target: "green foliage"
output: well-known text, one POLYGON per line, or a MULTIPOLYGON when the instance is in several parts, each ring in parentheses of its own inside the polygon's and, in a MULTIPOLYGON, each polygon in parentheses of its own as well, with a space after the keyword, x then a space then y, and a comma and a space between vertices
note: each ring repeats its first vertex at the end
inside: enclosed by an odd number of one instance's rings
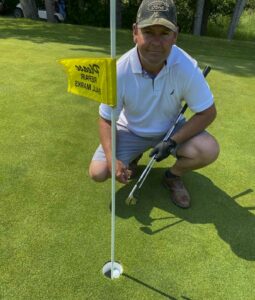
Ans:
MULTIPOLYGON (((101 27, 109 27, 110 15, 109 13, 110 9, 110 0, 66 0, 67 12, 67 22, 75 24, 91 25, 101 27)), ((207 23, 215 23, 216 26, 221 26, 222 19, 226 20, 225 16, 230 16, 233 12, 236 0, 206 0, 206 4, 204 14, 202 34, 207 34, 207 23)), ((176 0, 178 24, 181 32, 186 33, 191 33, 193 28, 193 24, 196 6, 196 1, 192 0, 176 0)), ((141 1, 142 0, 119 0, 121 3, 121 18, 122 28, 131 28, 136 19, 136 14, 141 1)), ((246 7, 248 9, 255 9, 255 0, 248 0, 246 7)), ((17 0, 8 0, 8 6, 12 12, 17 2, 17 0)), ((42 2, 42 0, 36 0, 36 3, 42 2)))
MULTIPOLYGON (((76 24, 82 24, 105 27, 109 27, 109 15, 110 5, 109 0, 67 0, 67 4, 68 22, 76 24)), ((194 18, 196 6, 196 1, 192 0, 176 0, 178 24, 182 32, 188 33, 192 32, 194 18)), ((216 20, 219 15, 224 16, 232 13, 235 2, 235 0, 208 0, 206 6, 207 11, 206 18, 216 20)), ((121 0, 122 28, 131 28, 136 19, 136 14, 141 1, 135 0, 128 0, 130 1, 121 0)), ((205 24, 207 25, 207 20, 205 20, 205 24)), ((251 0, 248 2, 252 3, 251 0)))
POLYGON ((195 11, 195 1, 190 0, 187 0, 183 1, 176 1, 177 15, 177 20, 180 31, 183 32, 188 33, 192 31, 193 22, 195 11))
POLYGON ((68 21, 75 24, 81 24, 92 25, 102 27, 109 27, 109 0, 67 0, 67 9, 68 21))
POLYGON ((136 22, 136 16, 139 5, 138 5, 137 1, 122 1, 122 27, 125 28, 132 28, 132 24, 136 22))
POLYGON ((234 0, 211 0, 209 1, 210 5, 210 14, 211 19, 215 19, 219 16, 223 16, 230 15, 232 14, 235 6, 236 1, 234 0))
POLYGON ((13 13, 14 10, 16 5, 17 5, 18 1, 16 0, 7 0, 9 1, 5 1, 5 3, 7 10, 8 13, 13 13))
POLYGON ((246 5, 246 9, 250 10, 249 9, 255 10, 255 1, 253 0, 248 0, 246 5))
MULTIPOLYGON (((240 19, 234 38, 240 40, 247 40, 254 41, 255 39, 255 11, 250 9, 248 10, 246 9, 243 13, 240 19)), ((209 22, 208 27, 208 35, 211 36, 223 38, 226 38, 231 16, 219 16, 209 22)))

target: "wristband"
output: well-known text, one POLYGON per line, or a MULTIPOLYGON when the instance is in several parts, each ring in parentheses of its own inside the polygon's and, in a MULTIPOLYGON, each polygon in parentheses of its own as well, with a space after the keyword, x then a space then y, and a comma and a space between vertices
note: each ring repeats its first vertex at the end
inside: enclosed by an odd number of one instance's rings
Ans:
POLYGON ((175 148, 177 145, 176 141, 170 138, 168 139, 169 145, 169 146, 173 146, 175 148))

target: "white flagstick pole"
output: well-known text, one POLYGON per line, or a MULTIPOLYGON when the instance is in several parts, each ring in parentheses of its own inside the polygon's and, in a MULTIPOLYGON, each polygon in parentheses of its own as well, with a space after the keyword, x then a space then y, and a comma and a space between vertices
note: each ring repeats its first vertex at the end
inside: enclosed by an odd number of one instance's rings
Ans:
POLYGON ((110 22, 111 40, 111 57, 114 58, 116 57, 116 0, 111 0, 110 7, 111 12, 110 13, 110 22))
MULTIPOLYGON (((115 193, 116 187, 115 189, 116 183, 115 175, 116 161, 116 107, 113 107, 111 113, 111 126, 112 148, 112 173, 111 186, 112 204, 111 211, 112 209, 111 220, 111 261, 106 263, 103 268, 103 274, 112 279, 118 278, 123 272, 123 268, 119 263, 115 262, 115 193)), ((111 0, 110 5, 110 20, 111 42, 111 58, 115 60, 116 54, 116 0, 111 0)))
MULTIPOLYGON (((115 189, 116 183, 115 175, 116 161, 116 126, 115 113, 115 109, 113 106, 111 114, 111 125, 112 147, 112 187, 111 191, 112 199, 112 207, 111 230, 111 279, 113 279, 114 264, 115 258, 115 193, 116 187, 115 189)), ((116 55, 116 0, 111 0, 110 15, 110 20, 111 42, 111 58, 114 59, 116 55)))
MULTIPOLYGON (((116 181, 115 177, 116 159, 116 115, 115 117, 116 108, 114 107, 112 108, 111 117, 111 125, 112 147, 112 186, 111 190, 112 198, 112 205, 111 228, 111 279, 115 278, 114 274, 115 260, 115 203, 116 181)), ((116 0, 111 0, 110 5, 110 21, 111 43, 111 58, 115 60, 116 54, 116 0)))

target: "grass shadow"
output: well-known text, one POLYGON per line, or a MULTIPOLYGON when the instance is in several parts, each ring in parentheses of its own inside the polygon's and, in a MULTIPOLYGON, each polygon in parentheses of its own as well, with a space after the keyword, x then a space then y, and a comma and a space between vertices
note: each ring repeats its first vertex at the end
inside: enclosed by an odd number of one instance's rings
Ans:
POLYGON ((166 298, 167 299, 174 300, 178 300, 175 297, 171 296, 160 290, 140 280, 139 279, 132 276, 126 273, 121 274, 126 278, 135 282, 153 291, 166 298))
POLYGON ((183 34, 179 36, 177 43, 181 47, 197 60, 202 67, 208 64, 215 70, 225 73, 230 74, 237 76, 248 77, 254 77, 255 75, 254 67, 255 55, 255 43, 250 41, 236 41, 238 40, 229 41, 225 39, 209 37, 199 37, 191 35, 183 34))
MULTIPOLYGON (((25 40, 40 44, 54 42, 52 43, 69 44, 72 46, 69 50, 80 51, 100 52, 109 55, 110 51, 110 29, 106 28, 94 27, 77 25, 67 24, 53 24, 38 20, 7 18, 0 17, 0 38, 3 39, 14 38, 20 40, 25 40)), ((131 31, 125 30, 118 30, 116 41, 117 39, 116 51, 121 54, 127 50, 128 48, 132 46, 132 38, 131 31)))
POLYGON ((208 178, 198 173, 194 172, 187 174, 184 178, 185 183, 192 197, 192 205, 190 209, 185 210, 177 207, 169 200, 169 192, 160 185, 155 184, 161 180, 165 169, 154 168, 141 190, 138 198, 139 200, 136 206, 126 206, 125 201, 135 182, 131 182, 127 185, 119 189, 116 194, 116 215, 121 218, 126 218, 135 217, 138 222, 142 225, 141 230, 146 234, 150 235, 159 234, 164 230, 168 230, 170 227, 175 226, 184 221, 194 224, 214 224, 220 238, 228 244, 236 255, 246 260, 255 261, 255 215, 250 212, 255 207, 242 207, 234 200, 246 194, 254 191, 249 189, 232 197, 219 188, 208 178), (151 211, 156 207, 177 217, 169 217, 170 223, 160 229, 153 231, 150 227, 155 220, 150 217, 151 211))
MULTIPOLYGON (((67 24, 52 24, 42 21, 37 21, 26 19, 17 19, 0 17, 0 39, 14 38, 20 40, 25 40, 41 44, 51 42, 65 44, 70 44, 70 51, 81 51, 95 53, 101 53, 108 56, 110 52, 110 32, 109 28, 103 28, 77 25, 67 24)), ((180 34, 177 41, 177 45, 184 49, 198 61, 201 67, 210 64, 212 68, 221 72, 238 76, 247 77, 255 76, 254 66, 255 56, 255 43, 247 41, 228 41, 223 39, 207 37, 198 37, 186 34, 180 34)), ((132 38, 132 30, 117 30, 116 43, 116 50, 117 56, 121 55, 134 46, 132 38)))

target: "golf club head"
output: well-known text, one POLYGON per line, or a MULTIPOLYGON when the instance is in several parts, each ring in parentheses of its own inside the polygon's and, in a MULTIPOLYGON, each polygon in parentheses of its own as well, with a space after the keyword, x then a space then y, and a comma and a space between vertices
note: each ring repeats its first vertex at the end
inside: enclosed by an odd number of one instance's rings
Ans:
POLYGON ((128 206, 135 205, 136 205, 138 200, 136 200, 138 199, 134 197, 132 193, 131 195, 128 196, 126 200, 127 201, 125 201, 128 206))

